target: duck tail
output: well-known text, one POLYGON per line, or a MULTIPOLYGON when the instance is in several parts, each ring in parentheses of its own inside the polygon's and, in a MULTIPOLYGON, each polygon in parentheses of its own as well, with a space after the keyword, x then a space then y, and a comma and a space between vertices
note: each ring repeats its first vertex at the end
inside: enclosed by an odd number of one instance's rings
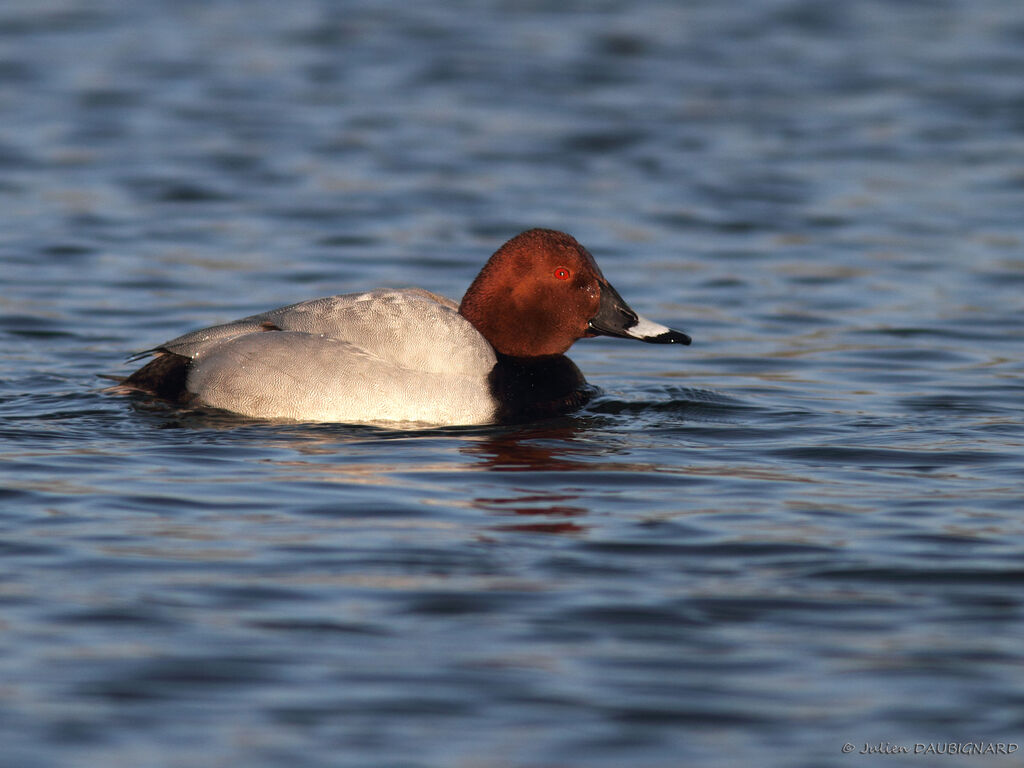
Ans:
POLYGON ((186 387, 187 377, 191 358, 157 349, 155 357, 142 367, 124 379, 112 377, 117 383, 103 391, 114 394, 146 393, 173 402, 184 402, 190 397, 186 387))

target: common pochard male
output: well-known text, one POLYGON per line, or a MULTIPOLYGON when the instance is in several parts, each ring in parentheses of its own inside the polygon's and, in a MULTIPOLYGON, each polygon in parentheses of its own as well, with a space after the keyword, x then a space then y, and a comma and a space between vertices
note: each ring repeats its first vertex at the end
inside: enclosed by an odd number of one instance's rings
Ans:
POLYGON ((135 357, 152 354, 156 357, 113 388, 118 392, 141 391, 181 404, 208 406, 256 418, 353 423, 410 422, 437 425, 464 425, 520 422, 568 412, 583 405, 592 394, 577 366, 563 354, 579 338, 605 335, 661 344, 691 344, 690 336, 638 316, 608 283, 591 254, 571 236, 554 230, 532 229, 513 237, 494 253, 468 289, 460 304, 422 289, 380 290, 314 299, 185 334, 135 357))

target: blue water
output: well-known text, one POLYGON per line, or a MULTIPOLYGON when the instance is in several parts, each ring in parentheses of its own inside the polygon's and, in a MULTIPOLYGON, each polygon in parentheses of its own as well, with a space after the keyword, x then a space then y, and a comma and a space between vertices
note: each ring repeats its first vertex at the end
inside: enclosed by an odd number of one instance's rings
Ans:
POLYGON ((21 0, 0 5, 0 735, 4 766, 47 766, 607 768, 1020 765, 1024 755, 856 755, 867 745, 1024 744, 1024 15, 1018 2, 656 2, 202 2, 21 0), (414 284, 457 298, 500 242, 533 225, 567 230, 588 246, 617 290, 642 314, 693 334, 690 349, 585 339, 570 354, 602 394, 583 412, 519 427, 413 431, 244 421, 103 394, 104 375, 126 375, 125 356, 188 330, 318 295, 414 284))

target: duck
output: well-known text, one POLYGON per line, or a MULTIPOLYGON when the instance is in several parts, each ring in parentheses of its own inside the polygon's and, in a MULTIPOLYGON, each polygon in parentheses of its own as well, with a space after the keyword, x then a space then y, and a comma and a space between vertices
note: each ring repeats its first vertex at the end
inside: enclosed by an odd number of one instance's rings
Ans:
POLYGON ((190 332, 133 356, 129 360, 152 359, 111 389, 119 393, 141 393, 177 404, 217 409, 256 419, 361 424, 402 424, 452 426, 520 423, 569 413, 585 405, 595 392, 565 353, 580 338, 606 336, 657 344, 691 344, 690 335, 640 317, 607 281, 590 252, 567 233, 548 229, 530 229, 513 237, 498 248, 471 283, 460 303, 420 288, 380 289, 313 299, 190 332))

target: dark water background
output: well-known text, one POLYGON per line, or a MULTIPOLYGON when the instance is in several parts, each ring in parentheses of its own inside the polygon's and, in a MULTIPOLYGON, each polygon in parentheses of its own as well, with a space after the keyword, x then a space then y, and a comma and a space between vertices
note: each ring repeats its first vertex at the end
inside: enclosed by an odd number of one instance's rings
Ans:
POLYGON ((710 767, 1021 765, 1022 756, 843 756, 842 745, 1024 741, 1024 7, 1015 0, 820 3, 798 0, 727 2, 207 2, 8 0, 0 6, 0 729, 4 766, 209 766, 710 767), (603 396, 575 416, 521 427, 400 432, 332 425, 266 424, 192 415, 102 394, 100 374, 126 374, 125 355, 190 329, 305 298, 379 286, 419 285, 457 298, 499 243, 530 225, 567 229, 590 248, 617 289, 643 314, 693 333, 689 350, 591 339, 572 354, 603 396))

